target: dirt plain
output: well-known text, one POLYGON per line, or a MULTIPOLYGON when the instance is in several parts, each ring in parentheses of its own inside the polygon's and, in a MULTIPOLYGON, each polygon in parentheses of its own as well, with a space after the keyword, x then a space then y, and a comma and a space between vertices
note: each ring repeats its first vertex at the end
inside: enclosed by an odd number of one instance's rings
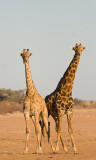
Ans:
MULTIPOLYGON (((78 149, 79 154, 74 154, 71 143, 70 138, 68 131, 67 125, 66 114, 63 118, 62 125, 62 134, 69 152, 65 155, 60 141, 60 150, 59 154, 53 154, 50 145, 47 141, 47 136, 45 135, 42 145, 43 154, 35 154, 36 148, 36 138, 34 126, 30 118, 30 131, 29 146, 29 150, 28 154, 23 154, 25 143, 25 136, 26 138, 25 129, 25 120, 23 114, 18 112, 19 113, 0 115, 0 160, 96 160, 96 109, 74 109, 73 112, 73 128, 76 145, 78 149)), ((54 146, 56 146, 56 136, 54 120, 50 117, 49 119, 51 123, 51 137, 53 141, 54 146)))

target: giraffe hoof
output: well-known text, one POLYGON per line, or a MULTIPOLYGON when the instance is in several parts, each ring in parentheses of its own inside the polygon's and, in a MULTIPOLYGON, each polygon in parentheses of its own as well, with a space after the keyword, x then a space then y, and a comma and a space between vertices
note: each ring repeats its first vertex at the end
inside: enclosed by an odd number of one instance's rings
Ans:
POLYGON ((78 154, 80 153, 76 150, 75 149, 74 154, 78 154))
POLYGON ((58 150, 57 152, 56 150, 54 154, 59 154, 58 150))
POLYGON ((56 154, 60 153, 59 152, 59 148, 56 148, 55 153, 56 154))
POLYGON ((42 152, 40 151, 34 153, 38 154, 42 154, 42 152))
POLYGON ((55 152, 55 148, 53 146, 52 150, 54 154, 55 152))
POLYGON ((27 154, 28 152, 28 150, 24 150, 23 154, 27 154))
POLYGON ((65 153, 68 153, 68 149, 66 148, 64 148, 65 153))
POLYGON ((37 149, 36 154, 42 154, 42 148, 38 148, 40 149, 37 149))

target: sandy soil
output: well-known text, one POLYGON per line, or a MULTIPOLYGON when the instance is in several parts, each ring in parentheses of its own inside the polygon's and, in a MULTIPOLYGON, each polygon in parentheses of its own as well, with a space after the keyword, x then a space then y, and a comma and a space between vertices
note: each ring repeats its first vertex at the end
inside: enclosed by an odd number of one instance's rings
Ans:
MULTIPOLYGON (((34 127, 30 119, 30 130, 29 149, 29 153, 25 155, 23 153, 24 148, 25 144, 25 135, 26 137, 25 130, 25 120, 23 114, 19 113, 0 115, 0 160, 44 160, 72 160, 96 160, 96 109, 77 109, 79 110, 74 110, 73 123, 73 127, 76 144, 79 153, 78 155, 74 155, 68 132, 67 125, 66 116, 64 116, 62 123, 62 134, 69 152, 65 155, 60 141, 60 153, 58 154, 53 154, 50 145, 47 141, 47 137, 46 135, 44 139, 42 145, 43 154, 38 154, 40 155, 35 154, 36 148, 36 136, 34 131, 34 127)), ((54 146, 56 146, 56 136, 54 120, 50 117, 51 127, 51 135, 53 142, 54 146)))

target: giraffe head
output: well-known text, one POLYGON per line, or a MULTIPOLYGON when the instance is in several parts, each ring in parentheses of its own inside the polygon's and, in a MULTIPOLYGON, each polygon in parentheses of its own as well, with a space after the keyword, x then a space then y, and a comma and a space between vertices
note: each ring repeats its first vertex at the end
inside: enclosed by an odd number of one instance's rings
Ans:
POLYGON ((77 43, 75 47, 72 47, 72 48, 75 52, 77 54, 81 55, 83 50, 87 47, 82 47, 82 45, 80 44, 78 45, 77 43))
POLYGON ((23 50, 23 53, 20 53, 20 55, 23 59, 23 63, 25 64, 29 62, 28 61, 29 57, 33 54, 31 53, 29 53, 29 49, 27 49, 26 53, 24 48, 23 50))

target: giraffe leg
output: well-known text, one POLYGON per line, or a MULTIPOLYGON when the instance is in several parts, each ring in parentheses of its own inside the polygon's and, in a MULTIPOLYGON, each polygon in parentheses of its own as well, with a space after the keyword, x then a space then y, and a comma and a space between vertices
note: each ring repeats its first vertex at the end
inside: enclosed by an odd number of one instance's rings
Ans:
POLYGON ((61 116, 58 116, 58 120, 57 131, 57 141, 56 148, 55 152, 58 153, 59 153, 59 144, 61 133, 61 116))
POLYGON ((42 153, 41 142, 41 128, 39 122, 39 115, 35 115, 35 129, 37 137, 37 149, 36 153, 42 153))
POLYGON ((67 114, 68 128, 69 133, 71 138, 72 145, 74 152, 74 153, 78 153, 78 151, 77 151, 74 139, 72 125, 72 117, 73 115, 71 111, 68 111, 67 114))
POLYGON ((25 116, 26 126, 26 140, 24 152, 25 153, 29 152, 28 151, 28 143, 30 130, 29 129, 29 113, 27 113, 23 116, 25 116))
POLYGON ((68 151, 68 150, 66 146, 62 137, 62 135, 60 135, 60 139, 64 150, 66 154, 68 151))
POLYGON ((34 125, 35 127, 35 117, 33 115, 31 118, 34 125))
POLYGON ((43 138, 45 135, 45 128, 43 120, 39 120, 39 123, 41 127, 42 134, 41 139, 41 144, 43 139, 43 138))
MULTIPOLYGON (((62 134, 60 134, 60 138, 63 148, 66 154, 68 151, 68 150, 65 144, 63 139, 62 134)), ((55 119, 56 127, 56 133, 57 131, 58 125, 58 121, 56 120, 55 119)))
POLYGON ((50 143, 53 153, 55 153, 55 147, 54 149, 53 145, 50 135, 49 137, 48 124, 48 119, 46 115, 44 113, 42 116, 45 128, 48 136, 48 140, 50 143))

